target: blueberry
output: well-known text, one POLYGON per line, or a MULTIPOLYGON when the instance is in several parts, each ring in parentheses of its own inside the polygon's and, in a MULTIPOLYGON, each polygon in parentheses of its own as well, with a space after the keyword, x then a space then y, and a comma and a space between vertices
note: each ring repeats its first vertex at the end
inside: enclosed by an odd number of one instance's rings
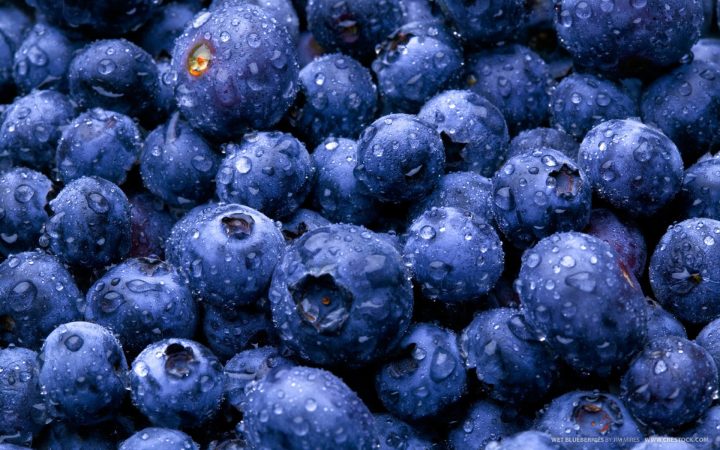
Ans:
POLYGON ((450 171, 472 171, 491 178, 505 159, 509 141, 508 127, 502 114, 489 100, 471 91, 451 90, 442 93, 429 100, 422 108, 418 115, 419 118, 434 126, 441 136, 445 145, 446 155, 446 169, 450 171))
POLYGON ((693 444, 696 449, 705 450, 712 450, 717 449, 720 442, 720 405, 709 408, 699 420, 688 429, 681 434, 681 436, 696 439, 693 444))
POLYGON ((466 392, 466 374, 457 344, 457 338, 454 332, 427 323, 417 323, 412 326, 399 346, 399 354, 382 366, 376 376, 376 387, 380 400, 391 413, 408 420, 416 420, 438 416, 446 408, 458 402, 466 392))
POLYGON ((515 38, 522 30, 529 18, 528 13, 529 9, 523 0, 501 0, 490 3, 486 3, 481 0, 438 0, 439 6, 447 18, 457 30, 469 46, 479 46, 483 44, 492 44, 515 38))
POLYGON ((717 65, 720 65, 720 39, 716 38, 701 38, 692 48, 692 52, 694 56, 694 61, 701 61, 717 65))
POLYGON ((30 448, 28 447, 20 446, 8 443, 4 443, 0 444, 0 450, 29 450, 30 448))
POLYGON ((38 172, 24 168, 17 168, 0 176, 0 255, 7 256, 11 253, 30 249, 35 247, 41 234, 43 224, 48 220, 48 215, 45 209, 48 203, 48 197, 52 190, 52 184, 46 176, 38 172))
POLYGON ((3 441, 8 443, 23 444, 29 444, 43 426, 45 420, 44 413, 45 409, 41 395, 41 389, 39 383, 39 372, 36 352, 23 348, 11 347, 0 351, 0 409, 3 419, 0 423, 0 432, 4 437, 3 441))
POLYGON ((238 145, 232 144, 225 147, 226 156, 220 164, 216 182, 218 197, 223 201, 231 203, 239 203, 256 209, 273 218, 287 217, 300 207, 311 190, 314 182, 315 170, 308 152, 304 145, 290 134, 279 132, 259 132, 246 134, 238 145))
POLYGON ((213 182, 218 169, 220 159, 207 141, 184 121, 180 120, 179 113, 174 113, 166 124, 160 126, 147 136, 140 159, 140 169, 144 185, 154 194, 171 206, 185 206, 204 202, 213 195, 213 182))
POLYGON ((151 56, 138 46, 124 39, 99 40, 86 46, 75 55, 70 65, 68 76, 71 97, 81 108, 91 108, 98 107, 111 110, 125 115, 142 116, 151 111, 155 104, 154 97, 158 89, 159 80, 157 67, 151 56))
POLYGON ((35 89, 55 89, 61 91, 68 91, 67 74, 74 52, 78 48, 78 44, 70 40, 66 34, 61 30, 49 25, 38 23, 28 32, 25 38, 14 54, 13 71, 13 79, 19 90, 24 93, 28 93, 35 89))
MULTIPOLYGON (((720 363, 720 319, 715 319, 704 327, 697 336, 694 342, 704 348, 711 356, 717 367, 720 363)), ((685 335, 680 337, 686 337, 685 335)))
POLYGON ((206 306, 203 321, 203 332, 209 348, 222 360, 227 360, 239 352, 253 346, 275 343, 277 339, 271 318, 264 308, 236 308, 231 311, 220 310, 206 306))
POLYGON ((638 2, 618 2, 608 3, 603 0, 561 0, 556 6, 556 30, 561 44, 572 55, 574 62, 578 67, 611 74, 649 72, 657 66, 669 66, 679 61, 699 38, 703 19, 703 6, 701 0, 662 0, 642 0, 638 2))
POLYGON ((127 354, 134 355, 156 340, 172 337, 183 338, 193 338, 197 320, 197 308, 184 278, 170 265, 158 259, 140 258, 142 259, 127 259, 101 276, 88 291, 85 310, 85 320, 104 326, 113 332, 118 338, 127 354))
POLYGON ((608 243, 618 255, 625 270, 634 274, 639 280, 644 272, 647 259, 647 246, 643 235, 637 224, 630 220, 621 218, 608 209, 599 208, 592 210, 588 226, 584 232, 608 243))
POLYGON ((651 287, 658 301, 667 309, 681 320, 693 323, 704 324, 720 316, 720 306, 717 301, 720 295, 720 287, 718 283, 720 269, 716 264, 720 248, 720 226, 720 222, 712 219, 693 218, 684 221, 670 227, 660 240, 650 260, 649 273, 651 287))
POLYGON ((655 213, 671 200, 680 189, 683 175, 683 164, 681 156, 675 144, 659 130, 631 119, 625 120, 609 120, 598 125, 589 132, 581 143, 578 159, 579 164, 586 173, 597 196, 608 202, 614 207, 633 216, 648 216, 655 213))
POLYGON ((710 354, 703 347, 686 339, 675 336, 667 336, 651 341, 632 363, 622 379, 622 398, 636 419, 654 429, 667 430, 695 421, 709 408, 718 390, 718 373, 715 363, 710 354))
POLYGON ((312 34, 306 31, 301 34, 298 40, 297 48, 298 54, 298 61, 301 68, 311 63, 315 59, 323 56, 326 52, 317 42, 312 34))
POLYGON ((380 444, 379 450, 427 450, 433 447, 431 442, 427 440, 414 428, 389 414, 374 414, 374 421, 375 428, 380 444))
POLYGON ((508 159, 520 154, 529 153, 544 148, 549 148, 559 151, 572 160, 577 160, 577 156, 579 148, 578 142, 571 136, 565 132, 554 128, 544 128, 540 127, 527 130, 521 132, 511 140, 507 153, 508 159))
POLYGON ((146 22, 144 26, 137 31, 138 38, 137 42, 146 52, 156 59, 169 58, 172 53, 175 39, 181 35, 187 25, 201 8, 202 2, 195 0, 182 0, 178 1, 172 1, 164 4, 163 8, 159 10, 146 22))
POLYGON ((110 428, 111 423, 105 422, 100 426, 77 427, 71 426, 64 422, 54 422, 43 429, 43 431, 39 438, 35 442, 36 448, 44 450, 117 450, 118 441, 126 437, 124 432, 121 437, 117 435, 116 430, 110 428))
POLYGON ((282 234, 275 224, 264 215, 253 209, 243 206, 230 204, 226 205, 209 205, 197 207, 175 225, 167 242, 167 259, 185 274, 196 297, 201 299, 211 306, 229 311, 240 305, 252 305, 267 292, 272 274, 283 253, 285 244, 282 234))
POLYGON ((371 67, 377 78, 381 99, 385 107, 395 112, 416 113, 429 98, 443 90, 454 87, 459 84, 462 67, 464 63, 462 49, 450 31, 437 21, 408 23, 394 31, 378 48, 378 55, 371 67))
POLYGON ((681 218, 688 218, 699 217, 720 220, 720 159, 708 155, 708 157, 704 157, 685 171, 682 187, 678 195, 678 204, 681 218))
POLYGON ((352 58, 341 54, 332 54, 318 57, 301 69, 299 76, 300 92, 288 115, 289 124, 295 132, 313 146, 318 145, 327 136, 356 138, 374 117, 377 106, 377 89, 368 69, 352 58))
POLYGON ((573 161, 558 151, 545 148, 529 154, 521 154, 510 159, 500 168, 493 179, 493 209, 498 227, 510 243, 519 248, 527 248, 536 241, 559 231, 581 230, 588 222, 590 217, 592 192, 590 181, 583 170, 573 161))
POLYGON ((163 203, 157 198, 146 192, 142 192, 129 198, 131 210, 132 243, 129 257, 143 257, 154 256, 164 258, 165 244, 175 220, 164 209, 163 203))
POLYGON ((419 199, 433 190, 443 172, 445 164, 445 155, 441 138, 432 126, 412 115, 402 114, 392 114, 379 119, 364 130, 358 143, 358 156, 355 174, 359 181, 379 200, 394 203, 419 199))
POLYGON ((469 211, 478 219, 494 224, 494 217, 492 195, 492 181, 474 172, 454 172, 443 176, 434 190, 411 208, 410 217, 416 218, 426 211, 435 208, 450 207, 469 211))
POLYGON ((513 419, 506 416, 507 410, 498 404, 487 400, 480 400, 472 405, 461 423, 449 433, 448 441, 453 450, 473 450, 485 448, 488 443, 511 435, 519 431, 513 419))
POLYGON ((298 450, 308 448, 330 448, 340 450, 370 450, 377 447, 377 439, 374 432, 372 415, 356 394, 334 375, 324 370, 306 367, 285 368, 281 367, 272 371, 260 381, 251 385, 247 393, 247 405, 243 421, 250 448, 281 448, 287 450, 298 450))
POLYGON ((58 327, 48 335, 43 345, 39 359, 39 380, 53 415, 76 425, 92 425, 113 416, 126 394, 127 374, 128 365, 119 342, 107 329, 99 325, 86 322, 69 322, 58 327))
POLYGON ((590 129, 601 122, 612 119, 624 119, 638 116, 638 106, 634 101, 619 85, 591 74, 576 74, 565 77, 555 88, 550 97, 551 124, 565 131, 577 139, 582 139, 590 129))
POLYGON ((53 214, 45 227, 47 236, 41 237, 41 243, 47 242, 51 251, 64 263, 75 266, 92 267, 101 267, 125 256, 130 251, 131 237, 130 205, 123 191, 114 184, 101 178, 93 177, 83 177, 69 183, 50 204, 53 214))
POLYGON ((298 75, 297 53, 287 30, 263 10, 253 5, 244 4, 236 7, 227 6, 215 10, 200 12, 176 41, 173 53, 173 69, 177 76, 176 96, 180 111, 192 126, 213 139, 224 140, 240 136, 249 129, 267 129, 279 121, 294 100, 298 87, 297 79, 298 75))
POLYGON ((689 443, 677 440, 675 440, 676 438, 664 436, 653 436, 653 441, 644 442, 634 446, 631 450, 695 450, 695 447, 689 443))
POLYGON ((222 365, 211 351, 199 343, 186 339, 165 339, 152 344, 140 353, 133 362, 129 377, 133 403, 148 420, 155 426, 173 428, 198 428, 210 419, 218 410, 222 401, 225 378, 222 365))
MULTIPOLYGON (((651 299, 647 299, 647 341, 649 342, 657 338, 670 335, 687 338, 687 333, 682 323, 670 313, 661 307, 658 303, 651 299)), ((720 363, 720 358, 717 359, 720 363)))
POLYGON ((643 435, 630 413, 621 400, 613 395, 596 391, 571 391, 555 399, 541 413, 536 426, 539 431, 543 431, 552 436, 561 437, 572 443, 572 448, 580 450, 619 450, 626 449, 634 442, 642 441, 643 435))
POLYGON ((295 364, 281 355, 277 348, 271 347, 260 347, 246 350, 239 353, 232 357, 225 365, 226 382, 225 391, 228 402, 234 407, 241 411, 245 409, 245 404, 247 400, 246 389, 256 383, 261 381, 273 370, 277 368, 292 368, 295 364))
POLYGON ((354 172, 357 161, 357 142, 343 138, 328 138, 313 151, 312 158, 317 171, 316 183, 313 193, 313 202, 324 216, 331 220, 338 222, 366 225, 372 224, 378 221, 381 215, 378 209, 378 203, 370 194, 363 184, 356 179, 354 172))
POLYGON ((200 446, 193 441, 191 437, 181 431, 167 428, 160 428, 148 427, 137 432, 121 443, 118 448, 120 450, 176 450, 180 449, 191 450, 200 450, 200 446))
POLYGON ((159 77, 158 88, 154 97, 157 111, 158 114, 152 118, 145 118, 153 123, 160 123, 178 108, 175 96, 175 86, 177 79, 177 75, 173 70, 169 61, 165 60, 157 61, 158 77, 159 77))
POLYGON ((130 117, 100 108, 95 108, 81 114, 70 123, 64 130, 57 146, 56 159, 59 180, 66 183, 84 176, 94 176, 101 177, 119 185, 124 183, 128 173, 137 160, 142 148, 142 142, 139 129, 130 117))
POLYGON ((209 8, 211 10, 219 9, 227 6, 234 7, 244 4, 250 4, 260 7, 280 24, 285 26, 293 41, 297 41, 300 33, 299 30, 300 27, 298 15, 294 8, 292 0, 213 0, 209 8))
POLYGON ((437 3, 432 0, 401 0, 401 7, 403 10, 403 23, 406 24, 414 22, 420 22, 431 21, 442 22, 443 18, 438 6, 437 3))
POLYGON ((510 308, 499 308, 483 312, 475 316, 470 325, 464 329, 459 341, 461 351, 467 368, 475 373, 478 379, 488 387, 490 397, 503 402, 515 403, 540 401, 548 392, 557 378, 558 367, 553 356, 528 326, 521 312, 510 308))
POLYGON ((692 161, 704 153, 716 151, 720 146, 720 83, 720 67, 701 61, 695 61, 678 68, 664 76, 657 79, 645 89, 641 104, 643 121, 648 124, 656 126, 677 144, 685 160, 692 161))
POLYGON ((0 304, 0 344, 3 348, 8 345, 17 345, 35 350, 39 348, 45 336, 60 324, 80 319, 81 315, 80 308, 83 298, 71 275, 55 257, 39 251, 34 251, 12 255, 0 265, 0 296, 3 300, 0 304))
POLYGON ((549 99, 547 88, 550 81, 550 75, 546 64, 539 55, 524 46, 513 44, 479 52, 468 56, 468 75, 466 81, 467 87, 486 98, 500 110, 505 118, 511 134, 515 134, 525 129, 540 126, 547 117, 549 99))
POLYGON ((309 0, 307 4, 307 13, 308 27, 320 45, 326 49, 345 53, 362 60, 374 56, 373 51, 378 44, 402 24, 402 9, 400 0, 358 0, 337 2, 336 0, 309 0))
POLYGON ((27 13, 10 2, 4 2, 0 7, 0 90, 2 90, 0 98, 5 99, 11 99, 14 91, 13 72, 13 54, 21 45, 26 32, 32 25, 31 20, 27 13))
POLYGON ((409 278, 398 251, 388 240, 360 227, 348 225, 331 225, 308 232, 290 246, 274 273, 270 292, 273 320, 284 344, 304 359, 318 364, 356 366, 365 364, 390 353, 401 339, 409 324, 413 301, 409 278))
POLYGON ((486 450, 560 450, 561 448, 553 439, 551 436, 546 433, 533 430, 529 430, 515 434, 498 441, 494 441, 486 446, 486 450))
POLYGON ((450 207, 430 209, 416 219, 409 228, 406 242, 404 246, 403 255, 413 274, 415 284, 427 298, 449 302, 471 302, 488 293, 500 277, 504 267, 504 254, 501 242, 495 230, 481 217, 477 217, 470 212, 450 207))
POLYGON ((621 266, 619 258, 607 243, 596 238, 582 233, 569 232, 556 234, 542 240, 523 255, 521 268, 516 287, 530 327, 544 338, 552 350, 573 368, 579 371, 607 375, 616 368, 624 366, 636 350, 642 346, 646 332, 646 307, 642 293, 630 273, 621 266))
POLYGON ((62 128, 69 124, 75 116, 75 108, 68 98, 64 95, 54 91, 35 91, 24 97, 18 97, 1 117, 2 121, 0 128, 0 156, 4 153, 9 154, 9 159, 19 165, 26 165, 30 168, 38 170, 44 170, 49 168, 53 159, 58 141, 61 135, 62 128))
POLYGON ((300 208, 293 215, 283 221, 281 229, 286 241, 291 242, 305 234, 307 232, 331 224, 331 222, 320 214, 310 209, 300 208))

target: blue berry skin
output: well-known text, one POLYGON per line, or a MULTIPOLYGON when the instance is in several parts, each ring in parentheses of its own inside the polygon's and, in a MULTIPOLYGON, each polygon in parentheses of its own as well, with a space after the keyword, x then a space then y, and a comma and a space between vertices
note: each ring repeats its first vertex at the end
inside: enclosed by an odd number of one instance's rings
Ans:
POLYGON ((261 8, 281 25, 285 27, 292 38, 293 42, 297 42, 300 34, 299 30, 300 26, 298 15, 294 8, 292 0, 213 0, 209 8, 211 10, 219 9, 227 6, 234 7, 244 4, 249 4, 257 6, 261 8))
POLYGON ((453 35, 440 22, 415 22, 404 25, 393 32, 378 48, 378 54, 371 66, 378 80, 378 86, 384 107, 395 112, 417 113, 428 99, 445 89, 455 87, 459 82, 464 62, 462 48, 453 35))
POLYGON ((0 127, 0 155, 7 153, 11 162, 37 170, 45 170, 50 168, 62 128, 69 124, 75 116, 75 108, 68 98, 64 95, 54 91, 41 91, 35 91, 24 97, 18 97, 2 116, 2 123, 0 127))
POLYGON ((618 255, 625 271, 633 273, 637 279, 641 279, 646 267, 647 257, 647 247, 644 236, 634 221, 626 219, 622 219, 609 209, 599 208, 592 210, 588 226, 584 232, 608 243, 618 255))
POLYGON ((111 2, 99 2, 91 0, 77 0, 58 2, 54 0, 26 0, 28 5, 32 7, 48 21, 59 26, 85 34, 92 35, 98 34, 115 36, 124 34, 139 27, 150 18, 153 12, 159 8, 160 4, 150 0, 126 0, 111 2))
POLYGON ((127 259, 100 277, 88 291, 86 298, 85 321, 96 323, 109 329, 117 336, 127 354, 135 355, 151 343, 163 338, 192 338, 198 321, 197 307, 183 277, 169 264, 157 259, 139 258, 141 259, 127 259))
POLYGON ((695 422, 689 429, 680 434, 680 436, 698 439, 702 439, 702 442, 698 441, 693 443, 695 449, 704 450, 712 450, 717 449, 720 442, 720 405, 709 408, 700 419, 695 422))
POLYGON ((191 437, 181 431, 168 428, 160 428, 150 427, 140 430, 121 443, 117 449, 122 450, 200 450, 200 446, 193 441, 191 437))
MULTIPOLYGON (((720 364, 720 319, 716 319, 705 326, 696 337, 695 342, 697 344, 704 348, 711 356, 716 365, 720 364)), ((687 336, 680 336, 685 338, 687 336)))
POLYGON ((572 160, 576 161, 579 148, 579 144, 572 136, 561 130, 553 128, 546 128, 540 127, 527 130, 521 132, 511 140, 507 153, 507 159, 511 158, 520 154, 531 153, 539 149, 548 148, 559 151, 572 160))
POLYGON ((463 331, 459 340, 460 350, 468 370, 473 371, 479 380, 488 387, 490 397, 501 402, 517 403, 533 401, 538 402, 547 394, 556 380, 559 369, 553 356, 528 326, 521 312, 510 308, 497 308, 477 314, 472 322, 463 331))
POLYGON ((358 145, 358 164, 355 170, 355 176, 370 191, 371 195, 382 201, 394 203, 418 200, 433 190, 443 173, 445 164, 445 153, 440 136, 432 126, 412 115, 402 114, 392 114, 378 119, 362 132, 358 145))
MULTIPOLYGON (((651 299, 647 299, 647 341, 649 342, 657 338, 664 337, 669 335, 687 338, 687 334, 685 328, 682 323, 677 320, 673 315, 661 307, 658 303, 651 299)), ((717 361, 720 362, 720 356, 717 361)))
POLYGON ((39 371, 36 352, 21 347, 11 347, 0 350, 0 409, 3 419, 0 423, 0 432, 4 437, 4 443, 29 444, 43 426, 45 421, 43 400, 39 383, 39 371))
POLYGON ((124 39, 110 39, 97 41, 88 45, 76 53, 70 65, 68 77, 71 98, 82 108, 105 108, 125 115, 142 116, 151 111, 155 104, 155 95, 158 90, 159 79, 157 66, 150 55, 138 46, 124 39))
POLYGON ((631 364, 622 379, 621 386, 623 400, 636 419, 654 429, 659 430, 673 429, 696 420, 709 408, 718 389, 718 372, 712 356, 701 346, 686 339, 675 336, 668 336, 650 342, 631 364))
POLYGON ((581 74, 575 73, 564 78, 554 89, 550 97, 551 124, 565 131, 580 141, 590 129, 601 122, 612 119, 623 119, 639 116, 638 105, 619 85, 591 74, 581 74))
POLYGON ((293 102, 298 89, 298 74, 297 51, 285 27, 276 22, 267 12, 253 5, 244 4, 236 7, 227 6, 213 11, 200 12, 176 41, 173 53, 173 69, 177 76, 176 96, 180 111, 192 126, 210 138, 222 141, 240 137, 250 129, 268 129, 279 121, 293 102))
POLYGON ((112 417, 122 402, 126 394, 127 376, 128 365, 119 342, 110 331, 99 325, 87 322, 69 322, 58 327, 47 336, 38 359, 39 363, 39 380, 53 415, 75 425, 92 425, 112 417))
POLYGON ((297 98, 288 115, 288 121, 294 133, 301 137, 312 146, 316 146, 329 136, 355 139, 374 117, 377 106, 377 89, 368 69, 352 58, 341 54, 331 54, 319 57, 302 68, 299 75, 300 90, 297 98))
POLYGON ((422 108, 418 115, 420 119, 434 126, 444 140, 446 155, 446 171, 472 171, 491 178, 505 159, 510 139, 506 122, 501 112, 488 100, 472 91, 462 90, 450 90, 437 95, 428 101, 422 108))
POLYGON ((145 118, 152 123, 160 123, 178 108, 175 96, 175 87, 177 75, 173 70, 169 61, 165 60, 157 61, 158 75, 159 79, 158 86, 155 97, 156 108, 158 113, 154 118, 145 118))
POLYGON ((71 275, 55 257, 39 251, 34 251, 12 255, 0 265, 0 297, 3 301, 0 305, 0 346, 16 345, 35 350, 39 349, 43 339, 58 325, 82 318, 80 308, 83 298, 71 275))
POLYGON ((499 441, 493 441, 486 446, 486 450, 561 450, 561 446, 553 441, 552 437, 546 433, 533 430, 521 432, 505 438, 499 441))
POLYGON ((655 436, 653 437, 658 440, 654 442, 646 442, 640 443, 634 446, 631 450, 694 450, 697 448, 692 445, 688 443, 680 441, 672 441, 673 437, 659 436, 655 436), (667 442, 663 442, 664 437, 665 438, 670 440, 667 442))
POLYGON ((503 0, 487 3, 482 0, 438 0, 439 6, 446 17, 458 32, 466 43, 471 46, 480 46, 484 44, 494 44, 502 41, 511 40, 517 36, 527 22, 529 9, 523 0, 503 0))
POLYGON ((128 116, 100 108, 94 108, 79 115, 64 129, 57 146, 56 159, 59 180, 66 183, 84 176, 98 176, 119 185, 124 183, 128 173, 137 160, 142 148, 140 131, 136 123, 128 116))
POLYGON ((281 229, 283 235, 286 241, 289 243, 300 237, 309 231, 332 224, 331 222, 321 215, 313 210, 301 208, 296 211, 293 215, 283 221, 281 229))
POLYGON ((478 219, 494 224, 494 218, 492 194, 492 181, 474 172, 454 172, 442 176, 436 188, 411 208, 410 217, 416 218, 426 211, 435 208, 450 207, 469 211, 478 219))
POLYGON ((681 218, 688 218, 699 217, 720 220, 720 159, 708 155, 699 160, 685 171, 682 187, 678 195, 679 199, 677 203, 681 218))
POLYGON ((585 440, 572 444, 572 448, 580 450, 621 450, 629 448, 633 441, 638 442, 643 441, 643 434, 627 408, 620 399, 613 395, 596 391, 573 391, 562 395, 553 400, 542 412, 536 424, 536 429, 557 437, 584 439, 585 440))
POLYGON ((76 427, 69 425, 64 422, 54 422, 43 429, 43 431, 39 437, 35 442, 36 448, 44 450, 117 450, 118 438, 116 434, 110 435, 108 427, 113 422, 104 422, 102 426, 76 427))
POLYGON ((68 89, 67 77, 68 69, 74 53, 78 47, 77 43, 70 40, 62 30, 46 24, 38 23, 28 32, 25 38, 14 54, 13 67, 13 78, 16 86, 21 93, 28 93, 35 89, 53 89, 64 92, 68 89))
POLYGON ((219 410, 222 401, 225 378, 222 365, 211 351, 199 343, 186 339, 165 339, 151 344, 136 357, 129 374, 132 399, 134 405, 154 426, 172 428, 199 428, 219 410))
POLYGON ((164 206, 160 200, 146 192, 141 192, 129 198, 131 213, 132 242, 129 257, 147 257, 152 256, 164 258, 165 246, 168 237, 175 222, 171 215, 164 210, 164 206))
POLYGON ((334 0, 309 0, 306 9, 307 13, 308 27, 321 47, 331 51, 342 52, 363 61, 374 56, 374 48, 403 23, 401 0, 383 0, 379 1, 369 0, 347 1, 339 3, 334 0))
POLYGON ((32 27, 32 21, 25 11, 19 8, 10 2, 4 2, 0 7, 0 86, 1 98, 12 97, 14 88, 13 75, 13 55, 17 49, 21 46, 26 32, 32 27))
POLYGON ((398 419, 390 414, 374 414, 374 425, 380 445, 379 450, 428 450, 433 448, 433 444, 427 440, 414 428, 398 419))
POLYGON ((69 183, 50 204, 53 214, 46 225, 47 236, 41 237, 41 244, 48 243, 50 249, 63 263, 73 266, 99 268, 123 257, 129 252, 131 243, 131 232, 130 205, 123 191, 113 183, 98 177, 83 177, 69 183))
POLYGON ((683 161, 675 144, 659 130, 632 119, 606 121, 593 128, 582 141, 578 157, 579 165, 586 173, 593 187, 594 193, 617 209, 633 216, 648 216, 654 214, 670 201, 680 189, 683 176, 683 161))
POLYGON ((510 159, 500 168, 493 179, 493 201, 494 213, 498 226, 508 242, 518 248, 523 249, 528 247, 538 240, 560 231, 580 230, 586 226, 590 218, 592 194, 590 182, 584 171, 580 169, 576 163, 561 153, 551 149, 541 149, 529 154, 521 154, 510 159))
POLYGON ((270 293, 273 321, 283 343, 303 359, 322 365, 360 366, 389 354, 399 342, 409 325, 413 302, 410 279, 398 251, 387 239, 360 227, 340 224, 319 228, 307 233, 290 246, 274 273, 270 293))
POLYGON ((720 243, 720 222, 712 219, 692 218, 671 226, 661 239, 651 258, 649 269, 650 284, 657 299, 667 310, 683 321, 698 324, 705 324, 720 316, 720 306, 717 301, 720 296, 720 288, 717 281, 720 277, 720 269, 716 263, 720 255, 720 248, 716 244, 720 243))
POLYGON ((708 63, 715 64, 716 66, 720 65, 720 39, 716 38, 707 37, 699 39, 697 43, 691 49, 694 57, 693 61, 702 61, 708 63))
POLYGON ((28 250, 35 247, 41 234, 43 225, 48 219, 48 215, 45 209, 48 203, 48 197, 52 190, 52 183, 46 176, 36 171, 24 168, 17 168, 4 174, 0 174, 0 255, 7 256, 12 253, 28 250))
POLYGON ((273 272, 284 251, 285 244, 282 234, 275 224, 263 214, 249 207, 231 204, 215 205, 211 204, 195 208, 175 225, 167 242, 166 254, 168 260, 187 276, 195 297, 216 308, 230 312, 239 306, 255 304, 261 296, 266 294, 273 272))
POLYGON ((443 21, 442 15, 437 4, 431 0, 401 0, 401 7, 403 11, 403 24, 406 24, 414 22, 421 22, 432 21, 440 23, 443 21))
POLYGON ((530 327, 546 340, 551 349, 573 368, 582 373, 588 372, 606 376, 616 368, 624 366, 636 350, 642 346, 646 333, 646 307, 642 292, 630 273, 621 266, 619 258, 607 243, 589 235, 573 232, 556 234, 542 240, 523 255, 519 276, 516 287, 530 327))
POLYGON ((205 339, 210 349, 222 360, 228 360, 239 352, 255 345, 262 345, 270 343, 275 343, 277 339, 273 325, 268 313, 261 309, 246 308, 242 309, 237 308, 232 311, 219 310, 211 307, 206 307, 203 319, 203 330, 205 339))
POLYGON ((258 132, 245 135, 239 144, 230 144, 225 147, 226 156, 221 162, 216 181, 217 196, 224 202, 242 204, 254 208, 271 217, 280 219, 289 216, 299 208, 311 191, 315 176, 315 169, 309 154, 303 143, 289 134, 280 132, 258 132))
POLYGON ((246 389, 256 383, 261 381, 272 371, 277 368, 293 368, 295 364, 281 355, 277 348, 267 347, 252 348, 238 353, 227 362, 224 369, 226 376, 225 394, 229 403, 239 411, 244 411, 247 399, 246 389))
POLYGON ((152 131, 145 140, 140 160, 140 169, 143 182, 147 189, 168 204, 174 206, 186 206, 201 203, 208 200, 213 194, 213 182, 219 166, 220 157, 214 152, 210 144, 197 132, 184 121, 180 119, 179 113, 174 113, 168 122, 152 131))
POLYGON ((715 152, 720 146, 720 67, 701 61, 694 61, 678 68, 650 84, 644 92, 641 105, 643 122, 657 127, 677 145, 686 160, 693 161, 706 152, 715 152))
POLYGON ((448 207, 430 209, 416 219, 409 228, 403 252, 404 259, 411 269, 415 283, 425 297, 446 302, 473 302, 490 291, 502 274, 504 266, 504 254, 501 241, 493 227, 487 223, 483 217, 477 217, 469 211, 448 207))
POLYGON ((602 0, 561 0, 556 6, 556 18, 555 27, 561 44, 572 56, 576 66, 596 72, 601 72, 616 76, 620 73, 634 73, 648 71, 658 66, 664 67, 679 62, 699 38, 703 19, 703 9, 702 0, 651 0, 636 4, 625 2, 615 4, 613 8, 606 7, 602 0))
POLYGON ((399 347, 399 354, 382 366, 376 376, 376 388, 380 399, 388 411, 401 418, 408 420, 417 420, 437 416, 446 408, 458 402, 466 392, 467 386, 466 374, 457 344, 457 337, 454 332, 426 323, 416 323, 409 330, 399 347))
POLYGON ((381 213, 378 209, 379 204, 362 183, 357 180, 354 174, 357 161, 357 142, 343 138, 328 138, 313 151, 312 158, 317 171, 317 175, 312 198, 319 211, 330 220, 336 222, 364 225, 370 225, 380 220, 381 213))
POLYGON ((156 60, 165 58, 169 58, 173 51, 175 39, 183 33, 187 24, 192 20, 195 15, 202 7, 202 2, 195 0, 190 1, 186 0, 167 2, 146 22, 144 26, 137 31, 137 39, 138 45, 142 48, 156 60))
POLYGON ((548 116, 549 97, 547 91, 550 80, 548 67, 541 57, 527 47, 513 44, 473 54, 468 57, 468 75, 466 81, 467 87, 492 102, 502 113, 506 120, 511 134, 515 134, 523 130, 540 126, 548 116))
POLYGON ((519 431, 514 421, 504 416, 504 407, 494 402, 487 400, 480 400, 472 405, 463 421, 454 429, 450 433, 448 437, 448 441, 451 447, 455 450, 469 450, 484 449, 486 445, 492 441, 498 440, 511 435, 519 431))
POLYGON ((251 448, 298 450, 309 448, 348 450, 371 450, 377 447, 377 438, 374 431, 372 415, 356 394, 341 380, 329 372, 320 369, 305 367, 286 368, 282 367, 272 371, 259 382, 250 385, 247 392, 247 404, 243 421, 248 442, 251 448))

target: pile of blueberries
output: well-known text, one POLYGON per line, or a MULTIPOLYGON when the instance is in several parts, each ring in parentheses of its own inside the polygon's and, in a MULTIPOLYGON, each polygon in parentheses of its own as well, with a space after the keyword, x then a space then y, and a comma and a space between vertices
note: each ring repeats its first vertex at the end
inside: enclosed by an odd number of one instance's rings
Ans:
POLYGON ((713 0, 1 0, 0 5, 0 449, 89 450, 402 450, 683 450, 720 448, 720 158, 720 55, 719 5, 713 0))

